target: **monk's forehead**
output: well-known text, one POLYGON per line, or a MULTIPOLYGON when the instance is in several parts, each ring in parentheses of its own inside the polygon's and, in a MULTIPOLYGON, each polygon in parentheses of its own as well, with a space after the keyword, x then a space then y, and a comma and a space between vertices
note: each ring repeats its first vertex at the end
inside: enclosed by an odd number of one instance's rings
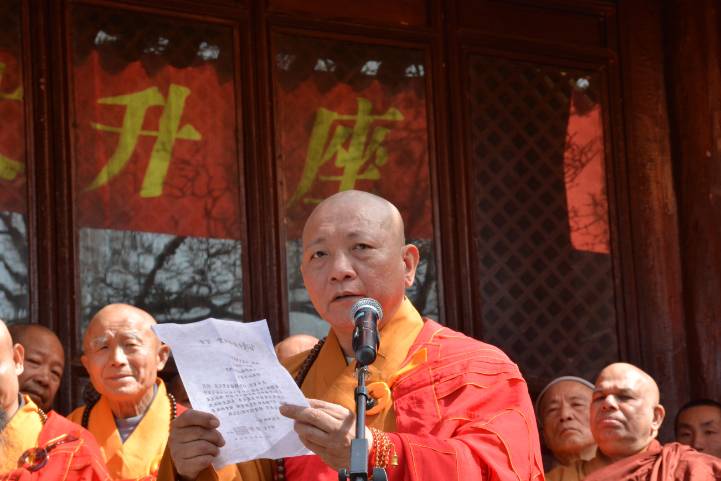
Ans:
POLYGON ((154 320, 148 315, 141 310, 128 307, 120 307, 111 309, 105 309, 99 312, 91 321, 86 332, 86 339, 109 334, 122 333, 132 333, 143 334, 148 332, 152 333, 151 325, 155 324, 154 320))
POLYGON ((579 396, 591 398, 592 391, 589 387, 574 381, 560 381, 549 388, 545 395, 543 400, 555 397, 570 397, 579 396))
POLYGON ((402 223, 396 209, 388 202, 375 196, 367 197, 360 195, 349 195, 347 196, 330 198, 319 205, 308 218, 303 233, 303 241, 307 243, 323 233, 328 231, 346 233, 351 234, 354 230, 371 229, 393 235, 402 234, 402 223))
POLYGON ((625 364, 616 364, 608 367, 601 372, 596 382, 596 388, 601 389, 614 388, 631 390, 636 391, 642 394, 657 392, 658 390, 654 380, 647 374, 634 366, 625 364))

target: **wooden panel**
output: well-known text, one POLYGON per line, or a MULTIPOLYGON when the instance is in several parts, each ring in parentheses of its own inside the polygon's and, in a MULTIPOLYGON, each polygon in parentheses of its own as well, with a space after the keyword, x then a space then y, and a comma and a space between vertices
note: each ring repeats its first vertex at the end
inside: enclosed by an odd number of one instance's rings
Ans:
POLYGON ((668 19, 675 19, 668 24, 669 94, 674 146, 674 160, 677 168, 680 215, 681 254, 684 273, 684 297, 689 341, 691 397, 721 398, 721 352, 718 347, 721 343, 721 226, 718 221, 721 217, 721 67, 720 36, 717 28, 721 11, 717 1, 706 0, 697 2, 691 9, 682 1, 670 1, 668 19))
POLYGON ((294 0, 267 0, 269 11, 281 13, 308 15, 321 19, 347 21, 359 23, 390 25, 400 27, 424 27, 430 25, 429 0, 397 0, 393 1, 381 0, 368 0, 360 2, 341 2, 329 0, 311 2, 294 0))
POLYGON ((503 1, 486 0, 482 1, 458 1, 458 11, 459 25, 463 28, 478 30, 484 33, 538 40, 548 42, 593 47, 607 47, 606 30, 606 16, 600 11, 585 11, 577 9, 554 7, 540 7, 512 1, 503 1))
MULTIPOLYGON (((665 86, 664 82, 661 19, 661 7, 656 0, 645 0, 620 5, 619 17, 621 21, 624 95, 624 112, 626 127, 630 219, 633 227, 633 260, 636 276, 638 303, 640 359, 630 359, 637 363, 658 381, 664 405, 668 413, 674 413, 688 392, 688 375, 678 237, 679 233, 677 206, 673 183, 665 86)), ((664 423, 660 437, 663 442, 672 436, 672 423, 664 423)))

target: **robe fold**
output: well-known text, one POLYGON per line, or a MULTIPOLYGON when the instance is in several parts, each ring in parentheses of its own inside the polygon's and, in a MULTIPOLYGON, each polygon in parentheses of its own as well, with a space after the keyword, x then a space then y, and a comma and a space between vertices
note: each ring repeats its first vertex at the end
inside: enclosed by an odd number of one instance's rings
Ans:
POLYGON ((43 424, 36 405, 25 395, 25 404, 18 410, 0 435, 0 481, 110 481, 111 479, 103 462, 101 453, 93 436, 86 430, 56 413, 51 411, 47 416, 47 421, 43 424), (37 447, 44 448, 55 443, 59 443, 48 450, 48 458, 45 465, 34 471, 18 465, 19 458, 26 450, 37 447))
MULTIPOLYGON (((366 414, 366 425, 388 432, 398 463, 388 467, 388 481, 421 481, 437 479, 519 481, 544 480, 536 422, 526 384, 515 364, 499 349, 442 326, 430 319, 423 319, 407 298, 392 319, 382 325, 377 360, 370 367, 366 385, 378 404, 366 414)), ((331 331, 301 388, 305 396, 339 404, 355 412, 354 389, 358 381, 352 364, 348 366, 336 335, 331 331)), ((313 455, 285 459, 285 478, 289 481, 336 481, 339 475, 322 462, 320 457, 313 455)), ((243 481, 269 481, 273 480, 274 464, 267 459, 238 465, 243 481)), ((168 455, 157 479, 164 481, 175 479, 168 455)), ((295 375, 308 352, 290 358, 285 365, 295 375)), ((216 480, 218 475, 206 468, 198 477, 199 481, 216 480)))
MULTIPOLYGON (((102 396, 92 409, 89 417, 88 430, 95 436, 111 477, 115 479, 136 479, 146 477, 154 478, 157 474, 159 464, 167 443, 171 418, 171 406, 163 380, 158 379, 156 395, 140 421, 129 437, 123 442, 118 431, 112 411, 106 397, 102 396)), ((86 406, 81 406, 72 412, 67 418, 80 425, 86 406)), ((187 410, 179 404, 175 407, 178 415, 187 410)))
POLYGON ((715 481, 721 481, 721 459, 701 453, 688 446, 677 443, 670 443, 663 446, 655 439, 645 451, 621 460, 593 472, 586 477, 585 481, 715 481))

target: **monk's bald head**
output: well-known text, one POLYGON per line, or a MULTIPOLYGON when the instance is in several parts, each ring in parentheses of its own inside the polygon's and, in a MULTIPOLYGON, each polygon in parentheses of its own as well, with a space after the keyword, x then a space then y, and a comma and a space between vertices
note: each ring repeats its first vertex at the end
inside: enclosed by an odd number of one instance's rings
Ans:
POLYGON ((4 428, 5 422, 11 418, 18 408, 18 395, 19 389, 18 376, 23 372, 23 348, 18 344, 13 344, 10 334, 4 322, 0 319, 0 432, 4 428))
POLYGON ((313 234, 307 231, 315 226, 317 221, 335 222, 351 215, 360 216, 379 225, 390 235, 390 239, 401 247, 405 242, 403 218, 396 206, 384 198, 368 192, 353 190, 349 190, 337 193, 325 199, 316 206, 306 221, 303 232, 303 239, 305 243, 307 234, 313 234))
POLYGON ((636 366, 626 363, 614 363, 603 369, 597 377, 591 407, 591 429, 601 451, 614 460, 635 454, 646 448, 657 435, 665 414, 665 409, 659 404, 660 396, 657 384, 651 376, 636 366))
POLYGON ((10 326, 9 330, 15 342, 19 343, 24 347, 25 353, 24 372, 19 376, 20 391, 30 396, 33 401, 45 411, 50 410, 62 380, 65 363, 65 356, 63 346, 55 333, 46 327, 38 324, 20 324, 10 326))
MULTIPOLYGON (((84 350, 88 348, 88 342, 93 342, 95 339, 94 334, 110 326, 121 326, 128 329, 140 331, 150 331, 152 325, 156 324, 155 320, 150 314, 143 310, 132 305, 120 303, 110 304, 100 309, 91 319, 86 329, 83 341, 83 346, 84 350)), ((153 333, 153 337, 157 340, 157 336, 153 333)))
POLYGON ((276 354, 279 360, 282 362, 287 359, 301 353, 312 349, 319 341, 317 337, 305 334, 297 334, 288 337, 276 344, 275 349, 276 354))
POLYGON ((162 344, 151 328, 156 322, 151 315, 139 308, 125 304, 111 304, 101 309, 92 319, 87 327, 83 342, 84 353, 81 359, 90 376, 91 381, 96 390, 107 399, 116 417, 125 418, 141 414, 147 406, 148 399, 152 399, 158 371, 162 369, 168 359, 169 351, 168 347, 162 344))

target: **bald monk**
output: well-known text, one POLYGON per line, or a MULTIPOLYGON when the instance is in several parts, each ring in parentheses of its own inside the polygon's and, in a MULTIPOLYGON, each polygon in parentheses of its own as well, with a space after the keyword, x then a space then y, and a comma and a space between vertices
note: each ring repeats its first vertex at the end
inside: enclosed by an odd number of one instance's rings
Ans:
POLYGON ((721 480, 721 460, 701 453, 678 443, 672 443, 662 446, 656 439, 665 415, 665 409, 660 403, 658 386, 651 376, 631 364, 615 363, 602 370, 597 379, 591 405, 591 428, 598 445, 597 457, 587 463, 587 481, 613 480, 618 481, 698 481, 721 480))
MULTIPOLYGON (((280 413, 294 420, 299 439, 316 455, 288 458, 280 461, 262 460, 237 465, 244 481, 281 479, 291 481, 337 481, 337 469, 349 467, 350 443, 355 436, 354 389, 357 383, 353 360, 351 307, 362 297, 376 298, 385 313, 379 326, 381 338, 377 359, 370 369, 367 386, 377 405, 367 412, 365 433, 370 445, 368 466, 386 468, 390 481, 422 481, 435 479, 521 481, 541 480, 543 476, 537 428, 527 386, 516 365, 496 347, 474 340, 421 316, 405 296, 405 290, 412 285, 419 260, 419 249, 404 241, 402 217, 394 205, 377 196, 359 191, 345 191, 320 202, 304 226, 301 271, 308 294, 320 316, 330 324, 329 335, 320 349, 299 354, 284 363, 309 399, 310 407, 283 406, 280 413)), ((219 421, 211 414, 190 410, 172 423, 168 450, 158 480, 214 480, 210 463, 224 442, 216 428, 219 421)))
POLYGON ((147 312, 126 304, 111 304, 101 309, 91 320, 84 334, 81 362, 88 372, 91 383, 100 396, 96 403, 82 406, 71 413, 69 419, 86 427, 97 439, 111 476, 118 479, 132 479, 155 476, 167 441, 170 423, 176 415, 184 410, 166 390, 164 383, 157 377, 157 373, 165 364, 169 355, 169 348, 161 343, 150 327, 157 322, 147 312))
POLYGON ((0 481, 111 481, 94 437, 81 427, 52 411, 46 413, 27 395, 19 395, 18 376, 22 374, 24 350, 21 344, 13 344, 5 323, 0 320, 0 481), (48 455, 43 462, 43 454, 48 455))
POLYGON ((596 452, 596 444, 590 429, 589 416, 590 404, 594 385, 583 378, 572 376, 562 376, 551 381, 540 393, 536 402, 536 411, 541 423, 542 431, 546 446, 550 449, 558 463, 554 468, 547 471, 545 475, 547 481, 565 481, 578 479, 576 471, 578 465, 575 461, 592 459, 596 452))
POLYGON ((36 324, 16 324, 9 327, 10 334, 14 342, 23 346, 25 353, 23 373, 19 376, 20 391, 28 395, 40 408, 47 412, 51 409, 53 403, 62 379, 65 363, 65 356, 63 347, 55 333, 46 327, 36 324))
POLYGON ((311 349, 318 343, 319 339, 313 336, 305 334, 297 334, 288 337, 276 344, 275 349, 276 355, 281 362, 282 362, 300 353, 309 351, 311 349))

